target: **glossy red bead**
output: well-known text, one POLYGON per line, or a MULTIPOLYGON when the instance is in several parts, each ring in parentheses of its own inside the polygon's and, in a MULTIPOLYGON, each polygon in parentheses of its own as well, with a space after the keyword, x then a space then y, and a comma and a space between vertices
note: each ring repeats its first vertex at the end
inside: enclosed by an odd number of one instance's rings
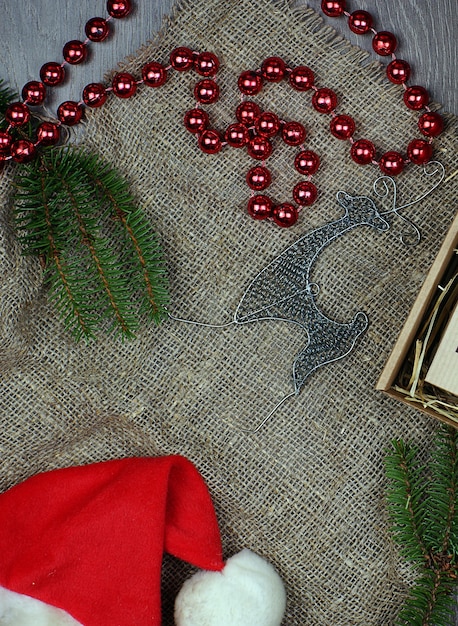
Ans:
POLYGON ((436 112, 428 111, 421 115, 418 121, 418 128, 422 134, 428 137, 435 137, 441 134, 444 128, 444 122, 443 118, 440 114, 436 112))
POLYGON ((427 141, 420 139, 413 139, 409 144, 407 149, 407 153, 409 160, 413 163, 418 165, 422 165, 428 163, 431 159, 433 151, 432 145, 427 141))
POLYGON ((134 76, 126 72, 122 72, 117 74, 113 77, 112 82, 113 93, 118 97, 124 99, 129 98, 134 95, 137 89, 137 85, 134 76))
POLYGON ((110 27, 109 22, 103 18, 99 17, 96 17, 89 19, 85 26, 85 33, 88 39, 94 42, 101 42, 105 40, 108 36, 110 31, 110 27))
POLYGON ((218 71, 219 67, 219 60, 215 54, 210 52, 202 52, 195 57, 194 62, 197 73, 203 76, 207 77, 211 77, 216 75, 218 71))
POLYGON ((194 67, 194 55, 191 49, 184 47, 178 47, 171 52, 170 57, 170 63, 173 68, 178 71, 185 71, 189 70, 194 67))
POLYGON ((286 71, 286 63, 279 57, 273 56, 269 57, 262 62, 261 69, 261 74, 264 79, 269 82, 280 82, 285 77, 286 71))
POLYGON ((248 126, 253 126, 256 120, 261 113, 261 109, 257 103, 250 101, 244 101, 237 107, 236 112, 236 117, 238 121, 248 126))
POLYGON ((327 16, 332 17, 337 17, 342 16, 346 8, 346 4, 345 0, 322 0, 321 5, 322 10, 327 16))
POLYGON ((341 140, 347 140, 354 134, 355 130, 355 122, 350 116, 346 115, 337 115, 333 117, 330 123, 330 130, 333 136, 341 140))
POLYGON ((87 48, 85 44, 81 41, 77 40, 72 40, 65 44, 63 51, 63 56, 66 62, 73 65, 79 64, 85 61, 87 54, 87 48))
POLYGON ((364 34, 368 33, 371 29, 373 25, 373 20, 371 14, 366 11, 362 10, 355 10, 348 18, 348 23, 349 27, 354 33, 359 34, 364 34))
POLYGON ((16 102, 9 105, 6 110, 4 115, 6 120, 11 126, 18 127, 27 124, 30 120, 30 111, 26 104, 20 102, 16 102))
POLYGON ((154 61, 144 65, 142 68, 142 79, 145 85, 154 88, 162 86, 166 82, 167 78, 167 71, 165 67, 160 63, 154 61))
POLYGON ((374 161, 376 154, 376 150, 375 145, 371 142, 365 139, 359 139, 352 144, 350 152, 352 160, 360 165, 364 165, 372 163, 374 161))
POLYGON ((312 97, 312 105, 318 113, 326 114, 331 113, 337 106, 337 96, 333 90, 326 88, 322 88, 315 91, 312 97))
POLYGON ((282 138, 284 142, 288 145, 295 146, 301 145, 305 141, 306 137, 306 131, 305 127, 301 124, 297 122, 291 121, 283 124, 281 131, 282 138))
POLYGON ((295 185, 293 192, 293 198, 296 203, 301 206, 309 206, 314 203, 317 197, 317 188, 312 182, 308 181, 302 181, 295 185))
POLYGON ((279 132, 280 128, 280 121, 277 115, 272 112, 267 111, 260 114, 260 116, 256 119, 255 124, 255 129, 258 135, 265 137, 270 138, 274 136, 279 132))
POLYGON ((394 53, 397 47, 397 40, 394 34, 390 32, 386 31, 380 31, 373 37, 372 44, 373 49, 378 55, 383 56, 388 56, 394 53))
POLYGON ((256 95, 261 91, 262 87, 262 79, 261 75, 253 71, 245 71, 239 76, 238 83, 238 87, 241 92, 246 95, 256 95))
POLYGON ((283 227, 289 227, 293 225, 297 222, 298 218, 298 212, 295 206, 289 203, 283 203, 273 208, 272 213, 272 219, 278 226, 283 227))
POLYGON ((420 86, 411 86, 404 92, 403 97, 404 102, 409 109, 416 110, 420 110, 424 108, 429 102, 429 95, 427 91, 424 87, 420 86))
POLYGON ((60 84, 64 81, 65 77, 65 71, 63 67, 59 64, 55 62, 48 62, 43 65, 40 70, 40 77, 43 83, 48 86, 56 86, 60 84))
POLYGON ((262 220, 270 217, 272 212, 273 205, 272 201, 268 196, 262 195, 256 195, 251 197, 248 203, 247 209, 249 214, 253 219, 258 220, 262 220))
POLYGON ((293 69, 289 75, 289 81, 291 86, 298 91, 306 91, 310 89, 314 84, 314 75, 313 71, 309 68, 305 66, 299 66, 293 69))
POLYGON ((46 89, 43 83, 39 81, 30 81, 23 86, 22 93, 22 97, 25 102, 29 105, 35 106, 40 105, 44 102, 46 95, 46 89))
POLYGON ((271 155, 272 151, 272 145, 270 141, 266 137, 255 136, 248 142, 247 147, 248 155, 257 160, 262 160, 266 159, 271 155))
POLYGON ((247 144, 250 139, 250 134, 245 124, 239 123, 235 123, 230 125, 227 129, 225 133, 225 139, 228 144, 232 147, 237 148, 242 148, 247 144))
POLYGON ((10 154, 11 146, 13 142, 13 140, 10 134, 6 131, 0 131, 0 154, 3 155, 8 155, 10 154))
POLYGON ((190 132, 194 134, 200 133, 206 129, 209 123, 209 118, 206 112, 199 108, 194 108, 188 111, 187 111, 184 117, 184 124, 186 129, 190 132))
POLYGON ((205 79, 200 81, 195 85, 194 92, 194 96, 198 102, 205 104, 210 104, 215 102, 218 100, 220 91, 218 84, 214 81, 210 79, 205 79))
POLYGON ((73 101, 65 101, 58 107, 57 114, 58 118, 62 123, 66 125, 71 126, 78 124, 81 120, 83 113, 83 109, 81 105, 77 102, 73 101))
POLYGON ((107 10, 110 16, 117 19, 121 19, 127 17, 130 13, 132 9, 132 5, 131 0, 107 0, 107 10))
POLYGON ((42 122, 38 127, 36 132, 37 136, 37 141, 41 144, 45 146, 54 145, 58 143, 60 138, 60 129, 59 125, 51 122, 42 122))
POLYGON ((198 141, 200 149, 204 152, 208 154, 215 154, 221 150, 222 146, 222 141, 220 136, 218 132, 213 130, 204 130, 200 136, 198 141))
POLYGON ((320 160, 317 154, 310 150, 306 150, 298 153, 295 158, 294 165, 295 169, 301 174, 306 175, 311 175, 315 173, 318 169, 320 164, 320 160))
POLYGON ((31 161, 35 158, 36 154, 36 149, 33 143, 28 140, 21 139, 14 142, 11 147, 11 154, 13 159, 17 162, 22 163, 26 163, 31 161))
POLYGON ((106 89, 104 85, 100 83, 90 83, 85 87, 83 91, 82 98, 87 107, 96 108, 102 106, 106 102, 107 98, 107 93, 106 89))
POLYGON ((411 71, 411 67, 407 62, 400 59, 395 59, 389 63, 386 69, 386 74, 388 79, 392 82, 396 84, 401 84, 405 82, 409 79, 411 71))
POLYGON ((395 151, 390 151, 381 156, 379 163, 379 166, 382 172, 387 175, 395 176, 402 172, 404 168, 404 161, 403 156, 399 153, 395 151))
POLYGON ((250 188, 256 191, 261 191, 267 188, 271 183, 271 175, 269 170, 263 166, 255 166, 249 170, 246 176, 246 182, 250 188))

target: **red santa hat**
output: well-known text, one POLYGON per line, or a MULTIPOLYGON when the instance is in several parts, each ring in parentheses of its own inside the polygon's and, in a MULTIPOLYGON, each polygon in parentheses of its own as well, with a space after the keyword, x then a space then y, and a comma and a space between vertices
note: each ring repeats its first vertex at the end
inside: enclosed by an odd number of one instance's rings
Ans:
POLYGON ((35 476, 0 495, 0 624, 7 626, 159 626, 161 622, 160 580, 163 553, 166 552, 207 571, 195 574, 183 587, 176 600, 175 617, 177 626, 279 626, 285 609, 285 594, 282 582, 272 566, 249 550, 244 550, 224 563, 218 524, 209 493, 203 479, 192 463, 179 455, 155 458, 134 458, 56 470, 35 476))

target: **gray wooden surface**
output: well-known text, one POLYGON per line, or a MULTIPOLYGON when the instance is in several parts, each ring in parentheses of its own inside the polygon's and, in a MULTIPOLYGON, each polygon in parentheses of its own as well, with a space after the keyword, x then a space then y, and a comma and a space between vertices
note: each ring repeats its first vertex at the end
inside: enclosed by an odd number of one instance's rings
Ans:
MULTIPOLYGON (((443 105, 444 110, 458 114, 458 96, 456 88, 458 0, 348 0, 349 11, 359 8, 370 11, 374 15, 378 30, 392 30, 399 39, 398 57, 408 61, 413 67, 413 82, 427 87, 435 101, 443 105)), ((62 47, 70 39, 84 39, 84 24, 91 16, 106 16, 105 0, 80 0, 73 2, 62 0, 0 0, 0 28, 1 54, 0 77, 18 92, 27 81, 38 78, 41 65, 46 61, 61 61, 62 47)), ((104 74, 126 56, 134 53, 145 42, 152 39, 160 26, 163 16, 170 12, 174 0, 135 0, 135 12, 127 19, 115 21, 113 36, 104 43, 91 46, 90 62, 70 69, 70 81, 54 91, 55 95, 49 104, 52 111, 62 100, 79 100, 82 89, 87 83, 100 81, 104 74)), ((352 42, 370 49, 370 38, 353 36, 343 19, 326 19, 331 24, 352 42)), ((320 0, 296 0, 296 5, 305 4, 319 10, 320 0)), ((192 42, 177 42, 177 45, 185 45, 192 42)), ((458 626, 458 615, 454 622, 458 626)), ((253 63, 247 59, 249 67, 253 63)))

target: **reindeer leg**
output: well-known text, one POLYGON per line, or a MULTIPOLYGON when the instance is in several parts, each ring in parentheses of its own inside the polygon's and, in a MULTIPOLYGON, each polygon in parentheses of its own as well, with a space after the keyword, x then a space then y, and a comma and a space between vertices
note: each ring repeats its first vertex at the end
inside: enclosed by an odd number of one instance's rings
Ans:
POLYGON ((309 318, 307 326, 304 326, 308 336, 308 342, 306 346, 297 356, 293 365, 293 377, 296 394, 298 393, 309 375, 319 367, 342 358, 351 352, 355 345, 357 339, 368 326, 367 316, 362 312, 358 313, 350 324, 342 324, 328 318, 315 308, 312 319, 309 318))

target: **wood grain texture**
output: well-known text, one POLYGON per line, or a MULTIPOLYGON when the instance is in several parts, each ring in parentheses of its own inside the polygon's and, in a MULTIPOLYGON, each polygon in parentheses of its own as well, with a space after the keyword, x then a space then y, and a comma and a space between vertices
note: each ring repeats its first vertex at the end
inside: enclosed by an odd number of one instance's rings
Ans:
MULTIPOLYGON (((392 30, 399 39, 398 56, 409 62, 414 70, 412 82, 426 86, 435 101, 443 105, 444 110, 458 114, 458 96, 456 88, 458 4, 456 0, 348 0, 349 10, 364 9, 373 13, 378 30, 392 30)), ((38 78, 41 65, 46 61, 61 61, 63 44, 72 39, 84 39, 84 24, 91 16, 106 16, 105 0, 79 0, 73 3, 66 0, 0 0, 0 40, 2 44, 0 77, 18 92, 27 81, 38 78)), ((78 100, 84 86, 90 82, 99 82, 107 72, 126 56, 134 54, 142 44, 154 38, 165 16, 171 11, 173 0, 136 0, 134 13, 126 20, 113 21, 113 35, 106 42, 91 45, 90 62, 69 69, 69 79, 65 85, 54 90, 48 106, 54 112, 57 104, 67 99, 78 100)), ((370 37, 358 37, 350 32, 344 19, 324 19, 353 43, 370 50, 370 37)), ((296 6, 307 5, 319 10, 320 0, 295 0, 296 6)), ((247 60, 247 66, 252 67, 252 60, 247 60)), ((178 46, 193 42, 177 42, 178 46)), ((458 614, 454 622, 458 626, 458 614)))

